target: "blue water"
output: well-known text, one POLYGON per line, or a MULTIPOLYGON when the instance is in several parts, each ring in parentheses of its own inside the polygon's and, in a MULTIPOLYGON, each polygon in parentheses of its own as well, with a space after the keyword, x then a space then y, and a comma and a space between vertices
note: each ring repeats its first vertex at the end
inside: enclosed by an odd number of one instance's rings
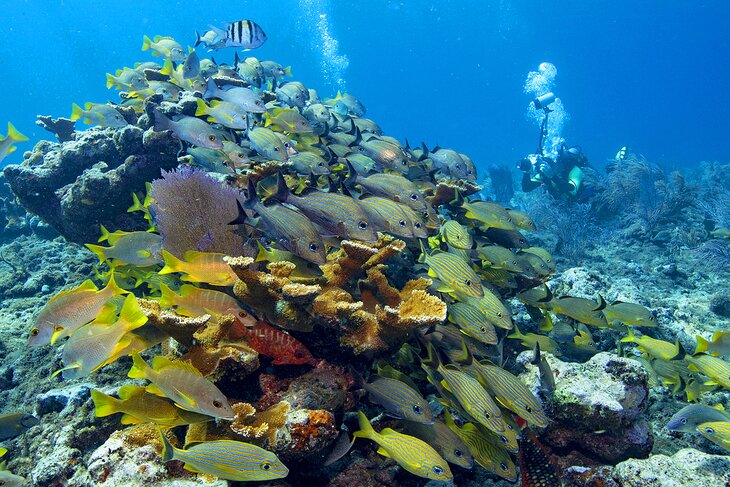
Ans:
MULTIPOLYGON (((570 116, 563 134, 570 144, 579 144, 593 161, 600 164, 626 144, 655 162, 668 165, 689 165, 702 160, 730 161, 728 107, 730 103, 730 44, 725 23, 730 16, 730 1, 571 1, 416 1, 376 0, 364 2, 326 0, 261 2, 218 1, 205 8, 202 2, 137 1, 113 2, 29 0, 4 7, 0 52, 3 65, 0 87, 3 97, 3 116, 33 140, 53 137, 34 124, 35 114, 70 115, 71 102, 117 100, 115 91, 105 89, 104 73, 153 57, 139 50, 143 35, 170 35, 192 45, 195 30, 205 30, 207 24, 248 17, 262 24, 270 40, 252 55, 292 65, 295 77, 326 96, 341 87, 362 99, 369 115, 395 137, 453 147, 470 154, 481 167, 494 162, 511 163, 536 148, 538 128, 525 116, 529 98, 522 90, 526 74, 545 60, 557 66, 556 90, 570 116)), ((216 60, 232 62, 233 50, 215 54, 216 60)), ((4 162, 19 162, 28 142, 4 162)))

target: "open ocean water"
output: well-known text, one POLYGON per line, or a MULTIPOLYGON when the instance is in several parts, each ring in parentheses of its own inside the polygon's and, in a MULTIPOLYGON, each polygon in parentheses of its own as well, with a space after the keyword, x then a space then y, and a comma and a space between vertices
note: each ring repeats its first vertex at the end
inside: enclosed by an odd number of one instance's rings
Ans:
POLYGON ((351 1, 347 0, 54 2, 5 1, 0 45, 2 109, 0 143, 0 487, 377 486, 565 486, 712 487, 730 485, 730 89, 729 1, 351 1))

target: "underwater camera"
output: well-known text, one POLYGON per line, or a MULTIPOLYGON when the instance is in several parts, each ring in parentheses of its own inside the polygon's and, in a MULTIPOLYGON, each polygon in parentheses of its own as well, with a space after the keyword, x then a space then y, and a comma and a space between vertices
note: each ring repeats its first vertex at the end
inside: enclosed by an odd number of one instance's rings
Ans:
POLYGON ((539 96, 532 101, 536 109, 547 109, 548 106, 556 100, 556 96, 551 92, 549 92, 539 96))

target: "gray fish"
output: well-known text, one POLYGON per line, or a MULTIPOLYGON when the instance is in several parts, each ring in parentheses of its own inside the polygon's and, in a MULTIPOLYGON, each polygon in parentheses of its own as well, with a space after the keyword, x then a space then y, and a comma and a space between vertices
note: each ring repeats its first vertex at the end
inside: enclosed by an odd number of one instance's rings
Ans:
POLYGON ((187 79, 196 78, 200 73, 200 61, 195 50, 191 50, 184 62, 182 70, 183 74, 183 78, 187 79))
POLYGON ((716 409, 712 407, 700 404, 691 404, 683 408, 673 415, 666 426, 667 430, 680 431, 690 433, 695 433, 698 425, 708 422, 725 422, 730 421, 730 415, 725 411, 716 409))
MULTIPOLYGON (((253 181, 249 180, 247 199, 242 206, 255 212, 259 216, 261 224, 265 227, 267 237, 291 252, 308 261, 321 265, 326 262, 326 249, 318 230, 307 217, 298 211, 280 204, 265 205, 258 199, 253 181)), ((239 218, 232 223, 241 224, 246 220, 243 213, 239 208, 239 218)))
POLYGON ((364 140, 359 143, 357 150, 387 168, 402 173, 407 172, 409 165, 402 148, 373 137, 366 141, 364 140))
POLYGON ((199 36, 198 42, 204 41, 209 49, 213 50, 222 48, 231 47, 241 48, 246 51, 260 47, 267 40, 267 36, 261 27, 256 23, 250 20, 241 20, 236 22, 226 23, 222 29, 211 25, 210 27, 215 36, 209 37, 207 32, 203 39, 199 36))
POLYGON ((230 87, 219 88, 213 79, 209 78, 207 83, 207 87, 203 97, 206 99, 215 98, 219 98, 224 101, 235 103, 241 106, 245 111, 253 113, 264 113, 266 108, 261 97, 249 88, 239 87, 230 87))
POLYGON ((204 121, 195 117, 184 116, 176 121, 171 120, 161 113, 158 109, 154 110, 155 117, 154 130, 159 131, 171 130, 176 137, 193 145, 215 149, 222 149, 223 145, 220 139, 211 126, 204 121))
POLYGON ((425 199, 413 182, 398 174, 379 173, 366 177, 359 176, 356 170, 351 166, 349 166, 350 173, 347 181, 350 183, 358 184, 371 193, 406 205, 417 211, 427 211, 427 204, 425 199))
POLYGON ((296 107, 303 108, 305 105, 309 97, 309 92, 300 82, 288 82, 275 90, 275 92, 277 99, 291 107, 296 107))
POLYGON ((290 158, 289 162, 291 163, 293 168, 300 174, 306 176, 311 174, 318 175, 323 175, 330 174, 330 169, 326 161, 321 157, 310 152, 302 152, 290 158))
POLYGON ((428 403, 417 390, 413 389, 405 383, 398 380, 387 378, 377 378, 374 382, 364 384, 364 388, 368 392, 371 401, 382 406, 388 414, 397 418, 424 424, 433 424, 434 420, 432 412, 428 403))
POLYGON ((268 159, 280 161, 288 161, 289 157, 288 151, 276 133, 269 129, 257 126, 248 131, 248 137, 251 143, 252 148, 260 155, 268 159))
POLYGON ((2 441, 13 438, 22 434, 30 428, 38 424, 39 420, 32 415, 20 412, 0 415, 0 441, 2 441))
POLYGON ((441 421, 435 420, 433 425, 427 425, 415 422, 408 422, 404 423, 408 433, 421 439, 433 447, 448 462, 462 467, 468 469, 472 468, 474 459, 466 444, 462 441, 460 437, 441 421))
MULTIPOLYGON (((456 151, 449 149, 436 148, 430 155, 430 156, 434 162, 435 167, 440 169, 447 175, 455 178, 464 179, 468 179, 470 176, 468 167, 460 155, 456 151)), ((472 177, 476 178, 475 173, 472 177)))
POLYGON ((377 163, 370 158, 360 153, 354 153, 350 154, 347 154, 345 159, 347 163, 349 163, 358 175, 364 176, 373 171, 377 169, 377 163))
POLYGON ((273 61, 260 61, 264 71, 264 77, 271 78, 280 79, 286 76, 292 77, 291 66, 287 66, 285 69, 282 65, 273 61))
MULTIPOLYGON (((415 230, 413 223, 403 211, 398 203, 386 198, 374 197, 370 197, 357 201, 366 213, 371 221, 384 231, 400 237, 411 238, 415 236, 415 230)), ((424 238, 426 231, 422 231, 424 238)))
POLYGON ((313 222, 321 227, 332 235, 368 242, 377 242, 377 236, 375 231, 371 226, 367 215, 357 202, 353 198, 337 193, 327 193, 315 190, 305 193, 300 196, 293 195, 288 188, 282 174, 279 173, 276 198, 297 208, 313 222))

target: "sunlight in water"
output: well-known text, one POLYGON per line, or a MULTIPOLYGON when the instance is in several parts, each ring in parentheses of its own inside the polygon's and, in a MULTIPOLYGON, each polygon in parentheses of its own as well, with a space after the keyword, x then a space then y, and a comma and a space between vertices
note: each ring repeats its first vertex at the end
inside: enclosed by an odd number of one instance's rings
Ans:
MULTIPOLYGON (((557 68, 552 64, 548 62, 544 62, 539 65, 538 70, 529 72, 524 87, 524 92, 531 95, 531 101, 527 109, 527 118, 534 121, 538 126, 542 123, 544 116, 543 110, 535 108, 532 100, 537 97, 554 90, 557 73, 557 68)), ((545 155, 550 156, 555 156, 560 146, 564 141, 561 135, 565 122, 570 118, 560 98, 556 98, 549 106, 551 111, 548 122, 547 131, 547 136, 545 140, 544 149, 545 155)))
POLYGON ((325 0, 301 0, 300 5, 304 13, 303 20, 314 32, 312 39, 312 48, 316 50, 321 57, 321 69, 325 82, 331 89, 344 91, 346 86, 345 77, 345 72, 349 64, 348 56, 339 52, 339 41, 333 36, 328 14, 329 10, 329 2, 325 0))

